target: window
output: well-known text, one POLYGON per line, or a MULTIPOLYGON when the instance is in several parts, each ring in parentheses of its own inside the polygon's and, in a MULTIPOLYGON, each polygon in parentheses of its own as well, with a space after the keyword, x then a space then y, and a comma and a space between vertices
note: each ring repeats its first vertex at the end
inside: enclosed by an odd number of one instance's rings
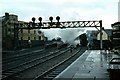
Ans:
POLYGON ((23 33, 23 29, 20 29, 20 32, 23 33))
POLYGON ((28 37, 28 40, 30 40, 30 37, 28 37))
POLYGON ((9 28, 8 31, 9 32, 12 30, 9 28))
POLYGON ((28 30, 28 33, 30 33, 30 30, 28 30))
POLYGON ((38 33, 41 34, 42 33, 39 29, 38 33))
POLYGON ((16 21, 15 17, 13 20, 14 21, 16 21))
POLYGON ((39 40, 41 40, 41 36, 39 36, 39 40))
POLYGON ((34 37, 34 40, 36 40, 36 37, 34 37))
POLYGON ((34 31, 34 35, 36 33, 35 29, 34 31))
POLYGON ((14 29, 12 27, 11 32, 14 32, 14 29))
POLYGON ((21 40, 23 40, 23 37, 21 37, 21 40))

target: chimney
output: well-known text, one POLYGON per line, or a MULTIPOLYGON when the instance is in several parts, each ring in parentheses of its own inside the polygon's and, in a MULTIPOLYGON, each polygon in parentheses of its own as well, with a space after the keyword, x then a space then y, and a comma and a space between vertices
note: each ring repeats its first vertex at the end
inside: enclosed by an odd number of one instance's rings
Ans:
POLYGON ((5 15, 5 20, 8 20, 9 18, 9 13, 6 12, 5 15))

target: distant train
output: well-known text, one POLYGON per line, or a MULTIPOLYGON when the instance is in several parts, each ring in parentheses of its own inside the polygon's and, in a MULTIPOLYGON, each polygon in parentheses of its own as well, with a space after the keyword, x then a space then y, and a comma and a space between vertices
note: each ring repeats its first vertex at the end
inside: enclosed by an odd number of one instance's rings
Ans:
POLYGON ((85 33, 79 36, 80 41, 80 45, 83 46, 87 46, 88 43, 86 34, 85 33))
POLYGON ((73 45, 68 43, 63 43, 65 42, 58 40, 60 41, 55 40, 50 42, 47 44, 45 44, 45 48, 47 48, 45 49, 53 47, 59 49, 69 46, 74 46, 72 47, 76 48, 80 46, 88 47, 87 46, 88 43, 86 34, 83 34, 79 36, 80 44, 78 43, 73 45))
POLYGON ((53 42, 52 42, 45 44, 45 47, 46 49, 51 48, 55 48, 60 49, 66 47, 67 47, 68 44, 63 42, 64 41, 55 41, 53 42))

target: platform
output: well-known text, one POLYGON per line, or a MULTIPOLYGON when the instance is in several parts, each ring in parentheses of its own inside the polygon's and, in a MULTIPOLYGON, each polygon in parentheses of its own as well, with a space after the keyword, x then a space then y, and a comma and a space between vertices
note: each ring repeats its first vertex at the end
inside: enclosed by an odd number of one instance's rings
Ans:
POLYGON ((120 57, 120 56, 116 55, 115 54, 102 51, 98 50, 87 50, 77 59, 69 66, 62 72, 57 76, 56 76, 54 80, 109 80, 109 71, 108 73, 107 69, 109 65, 108 64, 111 59, 115 57, 120 57))

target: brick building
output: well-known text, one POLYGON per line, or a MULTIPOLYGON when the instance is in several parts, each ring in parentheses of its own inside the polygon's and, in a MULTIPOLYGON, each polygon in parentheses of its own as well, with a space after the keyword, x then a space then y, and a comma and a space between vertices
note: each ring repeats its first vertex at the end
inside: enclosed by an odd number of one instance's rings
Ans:
POLYGON ((30 40, 36 42, 36 41, 38 42, 43 41, 45 40, 45 36, 44 36, 43 32, 42 32, 38 29, 17 29, 20 27, 28 27, 28 22, 20 21, 18 20, 18 16, 13 14, 5 13, 5 16, 2 16, 2 39, 3 49, 11 49, 17 47, 21 47, 19 46, 23 47, 26 46, 27 48, 28 44, 29 39, 30 40))

